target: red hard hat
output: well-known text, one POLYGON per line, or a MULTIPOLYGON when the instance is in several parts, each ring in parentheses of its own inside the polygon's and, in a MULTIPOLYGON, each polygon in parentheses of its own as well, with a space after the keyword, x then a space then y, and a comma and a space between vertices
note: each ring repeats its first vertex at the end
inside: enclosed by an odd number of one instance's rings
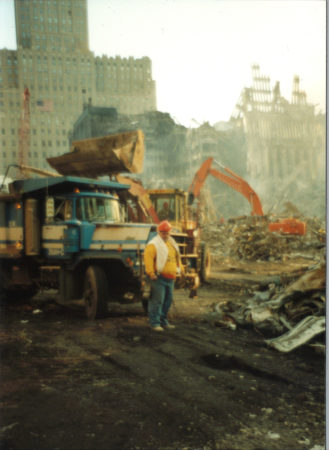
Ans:
POLYGON ((158 226, 158 231, 165 231, 169 232, 171 230, 171 226, 169 222, 166 220, 162 221, 158 226))

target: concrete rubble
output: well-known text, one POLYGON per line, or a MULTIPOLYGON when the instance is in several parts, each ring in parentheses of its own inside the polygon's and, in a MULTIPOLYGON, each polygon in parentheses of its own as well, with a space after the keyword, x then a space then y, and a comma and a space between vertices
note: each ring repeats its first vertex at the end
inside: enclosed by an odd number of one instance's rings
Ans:
MULTIPOLYGON (((222 223, 217 222, 208 224, 203 227, 202 232, 203 239, 210 245, 212 253, 215 257, 230 256, 241 260, 258 261, 279 261, 294 256, 298 253, 307 252, 309 257, 325 254, 325 224, 319 218, 303 218, 307 225, 307 232, 305 236, 293 235, 285 235, 268 231, 268 219, 264 218, 243 216, 236 218, 230 219, 226 222, 222 223)), ((273 217, 270 221, 276 221, 273 217)))

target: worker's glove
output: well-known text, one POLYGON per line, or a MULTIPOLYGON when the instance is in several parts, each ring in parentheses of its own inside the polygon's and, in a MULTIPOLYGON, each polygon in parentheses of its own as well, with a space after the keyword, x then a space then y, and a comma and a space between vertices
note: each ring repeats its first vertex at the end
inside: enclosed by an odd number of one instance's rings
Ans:
POLYGON ((179 277, 181 276, 181 268, 179 267, 177 267, 176 272, 176 276, 179 277))

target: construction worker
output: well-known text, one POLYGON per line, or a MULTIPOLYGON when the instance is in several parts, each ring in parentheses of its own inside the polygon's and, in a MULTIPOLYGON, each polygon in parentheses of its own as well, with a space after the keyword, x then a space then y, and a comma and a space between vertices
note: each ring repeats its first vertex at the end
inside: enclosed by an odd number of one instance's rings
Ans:
POLYGON ((151 283, 151 293, 148 305, 148 312, 149 322, 152 330, 161 332, 165 329, 174 329, 174 325, 169 324, 167 317, 173 298, 173 294, 174 284, 177 274, 184 275, 178 246, 173 238, 170 236, 171 226, 169 222, 165 220, 160 223, 157 229, 158 233, 147 245, 144 254, 145 269, 151 283))
POLYGON ((159 211, 158 215, 160 220, 172 220, 174 219, 174 215, 173 211, 169 208, 169 206, 168 202, 164 202, 163 205, 162 209, 159 211))

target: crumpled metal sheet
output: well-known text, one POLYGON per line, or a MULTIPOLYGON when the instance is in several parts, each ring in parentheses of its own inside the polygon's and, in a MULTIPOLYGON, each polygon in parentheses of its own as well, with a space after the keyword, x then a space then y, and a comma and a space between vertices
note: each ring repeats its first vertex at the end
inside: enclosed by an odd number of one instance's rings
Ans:
POLYGON ((255 291, 253 297, 244 300, 239 303, 232 301, 215 307, 218 319, 228 316, 241 326, 251 325, 269 339, 264 342, 273 343, 274 348, 281 351, 289 351, 309 341, 315 336, 323 332, 325 328, 325 322, 320 318, 325 316, 325 262, 309 269, 296 280, 292 282, 285 288, 281 287, 279 293, 269 285, 268 291, 255 291))
POLYGON ((312 292, 317 291, 324 292, 326 284, 326 267, 325 263, 321 263, 316 267, 310 269, 301 276, 295 281, 289 285, 286 289, 275 298, 270 301, 271 308, 276 309, 280 308, 284 304, 293 300, 298 301, 298 299, 302 300, 306 294, 309 298, 313 297, 312 292), (299 294, 303 293, 304 295, 299 294))
POLYGON ((325 326, 326 321, 325 316, 307 316, 293 328, 279 337, 271 339, 267 339, 265 342, 269 345, 282 352, 289 352, 311 340, 314 337, 324 332, 326 327, 325 326))
POLYGON ((74 175, 84 177, 95 178, 100 176, 117 174, 122 172, 141 173, 143 168, 144 154, 144 135, 141 130, 137 130, 96 138, 86 139, 73 142, 69 153, 57 157, 47 158, 48 163, 59 173, 63 175, 74 175))

